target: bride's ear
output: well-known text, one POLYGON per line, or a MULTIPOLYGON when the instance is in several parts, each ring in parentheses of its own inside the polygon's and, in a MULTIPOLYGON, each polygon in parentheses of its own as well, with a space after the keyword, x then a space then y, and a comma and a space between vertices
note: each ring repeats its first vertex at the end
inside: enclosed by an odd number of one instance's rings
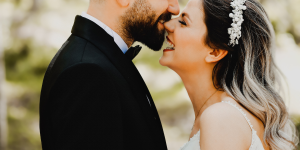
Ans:
POLYGON ((206 56, 205 61, 208 63, 214 63, 219 61, 225 57, 228 53, 228 51, 219 49, 212 49, 214 50, 210 51, 208 55, 206 56))

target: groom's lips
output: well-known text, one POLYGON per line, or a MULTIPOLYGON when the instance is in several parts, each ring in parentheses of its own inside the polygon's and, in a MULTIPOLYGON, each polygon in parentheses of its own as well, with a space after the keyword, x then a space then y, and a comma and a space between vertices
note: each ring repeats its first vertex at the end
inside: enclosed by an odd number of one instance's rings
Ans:
POLYGON ((160 22, 157 23, 160 24, 164 29, 164 24, 163 24, 160 22))

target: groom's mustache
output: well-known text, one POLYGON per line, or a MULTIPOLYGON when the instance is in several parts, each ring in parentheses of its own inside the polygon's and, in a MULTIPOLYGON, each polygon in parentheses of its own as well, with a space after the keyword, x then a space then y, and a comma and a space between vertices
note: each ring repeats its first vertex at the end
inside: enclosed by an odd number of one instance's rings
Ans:
POLYGON ((164 22, 167 22, 171 20, 172 16, 173 15, 169 12, 167 12, 163 13, 157 20, 156 22, 157 24, 160 20, 164 20, 164 22))

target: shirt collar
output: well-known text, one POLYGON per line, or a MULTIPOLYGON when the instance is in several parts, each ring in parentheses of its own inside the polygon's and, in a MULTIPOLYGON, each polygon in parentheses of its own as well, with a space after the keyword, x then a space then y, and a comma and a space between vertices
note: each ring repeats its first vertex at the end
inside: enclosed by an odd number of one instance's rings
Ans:
POLYGON ((118 34, 102 22, 94 17, 90 15, 85 12, 82 12, 81 16, 88 19, 92 21, 105 30, 108 34, 114 38, 114 41, 122 51, 125 54, 127 52, 128 48, 127 44, 124 41, 118 34))

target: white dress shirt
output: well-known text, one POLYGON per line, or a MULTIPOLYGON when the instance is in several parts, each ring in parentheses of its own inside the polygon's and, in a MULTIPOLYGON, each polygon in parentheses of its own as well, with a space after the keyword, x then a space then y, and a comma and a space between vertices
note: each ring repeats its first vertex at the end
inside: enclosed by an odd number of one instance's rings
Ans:
POLYGON ((82 12, 81 16, 88 19, 92 21, 98 25, 102 28, 110 35, 114 38, 114 41, 122 51, 125 54, 127 52, 128 48, 127 44, 124 41, 118 34, 102 22, 94 17, 90 15, 85 12, 82 12))

